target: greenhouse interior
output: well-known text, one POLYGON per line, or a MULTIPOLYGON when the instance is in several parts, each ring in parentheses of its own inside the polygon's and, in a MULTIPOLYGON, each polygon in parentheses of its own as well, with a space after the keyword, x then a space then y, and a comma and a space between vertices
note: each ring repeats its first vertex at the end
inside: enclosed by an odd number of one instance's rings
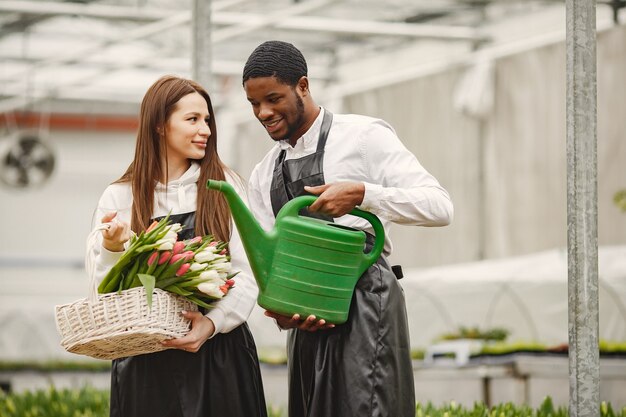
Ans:
MULTIPOLYGON (((418 227, 387 221, 388 264, 402 266, 400 285, 405 299, 416 402, 423 404, 497 405, 507 403, 537 408, 549 397, 555 407, 571 407, 572 304, 571 239, 569 157, 566 139, 571 134, 568 116, 571 48, 566 27, 571 2, 552 0, 185 0, 0 0, 0 230, 0 415, 8 414, 7 401, 17 401, 29 392, 67 389, 109 399, 111 361, 68 352, 62 345, 55 308, 87 297, 94 286, 85 264, 87 239, 100 220, 96 209, 104 190, 126 172, 135 154, 140 108, 145 93, 160 76, 169 75, 195 80, 209 92, 219 133, 217 148, 220 159, 246 183, 274 144, 249 103, 242 75, 248 58, 259 44, 273 39, 292 43, 307 58, 309 89, 318 104, 336 114, 359 114, 386 121, 405 147, 447 192, 454 206, 454 217, 447 227, 418 227)), ((593 219, 598 233, 584 249, 597 264, 597 326, 598 346, 599 400, 626 414, 626 140, 626 1, 612 0, 595 4, 595 138, 597 144, 593 219)), ((247 320, 257 348, 268 415, 288 417, 288 334, 256 304, 247 320)), ((108 404, 104 409, 76 415, 108 415, 108 404)))

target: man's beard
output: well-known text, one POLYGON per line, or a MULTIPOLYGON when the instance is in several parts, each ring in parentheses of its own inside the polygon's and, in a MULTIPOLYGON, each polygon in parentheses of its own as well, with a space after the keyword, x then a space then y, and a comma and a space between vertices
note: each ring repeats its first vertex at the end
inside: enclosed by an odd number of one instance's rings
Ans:
POLYGON ((304 104, 302 99, 299 95, 294 92, 296 100, 296 117, 293 123, 288 123, 287 130, 286 134, 282 137, 274 140, 280 140, 299 139, 297 138, 292 138, 295 132, 301 127, 304 122, 304 104))

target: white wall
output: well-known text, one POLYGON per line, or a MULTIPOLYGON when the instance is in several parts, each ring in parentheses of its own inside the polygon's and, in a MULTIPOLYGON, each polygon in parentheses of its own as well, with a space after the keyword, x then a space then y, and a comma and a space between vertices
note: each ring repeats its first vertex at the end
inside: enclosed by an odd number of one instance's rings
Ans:
POLYGON ((0 187, 0 229, 3 237, 0 241, 0 261, 4 262, 10 259, 27 259, 29 263, 39 261, 82 261, 85 248, 85 240, 89 231, 93 212, 101 194, 108 184, 120 176, 128 166, 134 151, 134 134, 130 133, 59 131, 52 131, 49 140, 56 153, 56 168, 50 180, 39 188, 19 190, 0 187))

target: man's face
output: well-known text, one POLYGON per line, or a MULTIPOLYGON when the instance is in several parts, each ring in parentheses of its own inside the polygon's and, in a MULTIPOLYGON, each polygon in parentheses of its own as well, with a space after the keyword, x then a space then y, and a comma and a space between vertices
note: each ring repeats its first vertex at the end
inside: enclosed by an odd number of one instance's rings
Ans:
POLYGON ((274 77, 249 78, 243 85, 248 99, 251 104, 255 116, 262 124, 272 139, 277 140, 291 139, 295 141, 305 133, 304 103, 300 95, 298 86, 294 87, 281 83, 274 77))

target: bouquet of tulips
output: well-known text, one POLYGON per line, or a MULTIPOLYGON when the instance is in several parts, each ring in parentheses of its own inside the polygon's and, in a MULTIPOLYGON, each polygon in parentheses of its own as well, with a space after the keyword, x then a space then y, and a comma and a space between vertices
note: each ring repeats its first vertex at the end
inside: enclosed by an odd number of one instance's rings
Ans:
POLYGON ((98 293, 111 293, 141 286, 145 287, 149 307, 152 303, 152 291, 157 288, 177 294, 202 307, 211 308, 211 303, 225 296, 234 283, 230 260, 225 243, 214 240, 211 235, 201 236, 186 240, 178 240, 178 233, 183 229, 179 223, 171 224, 168 216, 161 220, 153 222, 147 230, 138 235, 133 234, 124 253, 108 273, 98 287, 98 293))

